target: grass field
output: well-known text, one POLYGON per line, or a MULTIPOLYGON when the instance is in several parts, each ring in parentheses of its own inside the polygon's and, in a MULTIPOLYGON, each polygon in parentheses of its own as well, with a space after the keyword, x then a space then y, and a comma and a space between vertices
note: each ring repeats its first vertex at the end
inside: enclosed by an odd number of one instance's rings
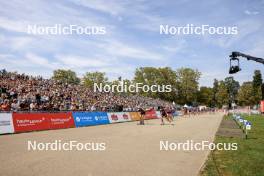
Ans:
MULTIPOLYGON (((220 175, 227 176, 264 176, 264 117, 260 115, 255 115, 249 116, 243 115, 243 118, 246 119, 252 123, 252 128, 248 135, 248 140, 240 137, 226 137, 216 136, 215 143, 238 143, 238 150, 234 151, 215 151, 211 152, 203 170, 200 174, 203 176, 216 176, 220 175)), ((227 116, 229 117, 224 118, 231 118, 231 116, 227 116)))

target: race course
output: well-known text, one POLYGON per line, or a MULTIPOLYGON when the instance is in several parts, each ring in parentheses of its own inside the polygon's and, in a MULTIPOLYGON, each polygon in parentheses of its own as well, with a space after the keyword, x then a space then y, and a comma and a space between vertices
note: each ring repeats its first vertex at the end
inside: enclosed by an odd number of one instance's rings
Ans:
POLYGON ((112 175, 119 176, 172 176, 181 175, 190 176, 198 174, 210 150, 200 151, 160 151, 160 141, 179 142, 185 142, 190 139, 197 142, 206 141, 212 141, 222 119, 223 114, 219 113, 217 114, 209 114, 185 118, 175 118, 174 125, 167 125, 161 126, 159 119, 146 121, 146 126, 137 125, 138 122, 131 122, 107 125, 44 131, 7 135, 0 135, 0 162, 1 164, 0 175, 7 176, 34 176, 38 175, 45 176, 55 175, 74 176, 82 175, 87 176, 107 176, 112 175), (44 151, 28 151, 27 146, 28 141, 35 141, 40 142, 54 142, 55 140, 70 141, 77 141, 83 143, 93 142, 106 143, 106 150, 104 151, 44 151))

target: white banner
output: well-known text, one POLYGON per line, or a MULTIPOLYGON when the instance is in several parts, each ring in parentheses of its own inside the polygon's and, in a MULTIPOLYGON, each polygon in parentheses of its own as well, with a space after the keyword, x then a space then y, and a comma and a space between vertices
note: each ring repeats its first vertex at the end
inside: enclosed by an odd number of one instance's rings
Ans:
POLYGON ((117 112, 115 113, 107 113, 109 121, 111 122, 109 123, 113 123, 122 122, 131 121, 131 118, 129 113, 125 112, 117 112))
POLYGON ((0 134, 10 133, 14 133, 14 129, 12 117, 12 113, 0 113, 0 134))
POLYGON ((158 119, 161 119, 161 115, 160 111, 156 111, 156 112, 158 119))

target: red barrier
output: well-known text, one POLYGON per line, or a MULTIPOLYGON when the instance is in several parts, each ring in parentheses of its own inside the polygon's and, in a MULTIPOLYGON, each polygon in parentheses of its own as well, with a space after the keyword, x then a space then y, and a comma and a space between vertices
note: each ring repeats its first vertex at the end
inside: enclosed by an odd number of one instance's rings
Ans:
POLYGON ((16 133, 19 132, 32 131, 41 130, 45 130, 50 129, 50 121, 49 117, 45 116, 48 115, 44 113, 34 114, 25 114, 13 113, 13 120, 14 128, 16 133))
POLYGON ((157 119, 158 117, 155 110, 153 109, 146 111, 145 118, 146 119, 157 119))
POLYGON ((262 114, 264 111, 264 101, 263 99, 260 103, 260 110, 262 114))
POLYGON ((74 123, 74 118, 73 120, 72 115, 69 111, 69 113, 56 113, 50 114, 48 115, 50 119, 50 128, 53 129, 70 128, 75 126, 74 123))
POLYGON ((112 113, 107 113, 110 124, 111 123, 124 122, 131 121, 131 120, 130 116, 128 112, 114 112, 112 113))
POLYGON ((71 113, 32 113, 28 114, 18 113, 13 113, 13 120, 15 132, 37 131, 42 130, 54 129, 67 128, 74 127, 74 121, 72 117, 71 113))

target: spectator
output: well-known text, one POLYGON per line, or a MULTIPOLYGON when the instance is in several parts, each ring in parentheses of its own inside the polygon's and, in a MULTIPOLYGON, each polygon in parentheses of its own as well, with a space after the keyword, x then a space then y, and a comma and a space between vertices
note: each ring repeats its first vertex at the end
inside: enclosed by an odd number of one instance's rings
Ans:
POLYGON ((116 107, 120 110, 121 108, 126 111, 135 111, 141 102, 144 109, 151 107, 165 106, 170 105, 169 103, 161 100, 147 97, 143 97, 136 95, 117 95, 113 93, 104 93, 94 92, 82 85, 77 85, 65 84, 59 81, 48 79, 44 79, 41 77, 36 77, 4 71, 0 71, 0 97, 1 111, 29 111, 64 111, 71 110, 75 111, 79 110, 96 111, 106 111, 118 109, 116 107))
POLYGON ((14 99, 11 105, 11 111, 18 111, 20 109, 20 105, 18 101, 16 100, 18 99, 14 99))
POLYGON ((10 106, 9 101, 8 99, 5 99, 3 103, 1 105, 1 111, 10 111, 11 110, 10 106))

